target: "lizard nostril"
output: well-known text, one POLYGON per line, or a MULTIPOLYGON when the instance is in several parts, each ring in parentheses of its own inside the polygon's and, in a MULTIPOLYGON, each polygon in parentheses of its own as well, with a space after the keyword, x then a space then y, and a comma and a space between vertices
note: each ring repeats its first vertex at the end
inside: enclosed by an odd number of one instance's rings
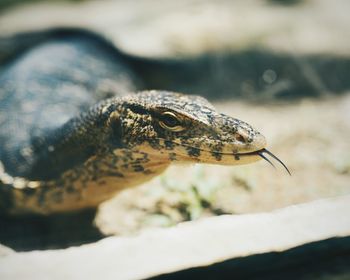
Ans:
POLYGON ((240 134, 236 134, 235 137, 236 140, 240 142, 245 143, 247 142, 246 138, 240 134))

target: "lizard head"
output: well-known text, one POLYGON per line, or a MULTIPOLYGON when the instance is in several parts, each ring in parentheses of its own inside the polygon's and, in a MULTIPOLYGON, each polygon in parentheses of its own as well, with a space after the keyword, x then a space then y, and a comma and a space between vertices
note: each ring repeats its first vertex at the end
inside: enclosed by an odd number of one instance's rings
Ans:
POLYGON ((138 151, 146 151, 151 156, 160 158, 166 161, 197 162, 216 164, 233 165, 245 164, 257 161, 262 158, 266 159, 262 152, 269 152, 265 149, 266 141, 264 136, 247 123, 232 117, 219 113, 204 97, 184 95, 177 93, 162 91, 145 91, 124 100, 119 111, 122 115, 119 130, 124 146, 131 150, 138 151))

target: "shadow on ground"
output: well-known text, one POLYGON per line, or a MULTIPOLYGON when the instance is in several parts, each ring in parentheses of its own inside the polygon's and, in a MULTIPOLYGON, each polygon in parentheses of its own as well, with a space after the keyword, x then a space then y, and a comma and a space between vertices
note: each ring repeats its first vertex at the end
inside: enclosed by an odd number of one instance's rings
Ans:
POLYGON ((151 278, 153 280, 200 279, 204 280, 215 279, 253 279, 267 279, 271 280, 278 279, 323 279, 322 276, 333 277, 328 279, 336 279, 337 275, 342 279, 347 279, 346 276, 350 277, 350 270, 349 266, 350 260, 350 237, 333 238, 296 247, 283 252, 273 252, 232 259, 204 267, 200 267, 188 269, 151 278))
POLYGON ((89 38, 93 41, 102 43, 105 49, 101 47, 99 59, 110 60, 110 52, 114 52, 117 59, 122 59, 140 81, 139 90, 159 89, 201 95, 211 100, 224 100, 238 98, 254 101, 287 100, 304 97, 321 97, 344 93, 350 89, 350 81, 348 73, 350 72, 350 58, 345 56, 339 56, 332 54, 306 55, 289 52, 280 52, 261 48, 250 48, 239 51, 231 51, 207 53, 198 56, 177 58, 148 58, 133 56, 120 51, 99 35, 85 30, 70 28, 58 28, 41 32, 25 33, 6 38, 0 38, 0 68, 6 69, 7 63, 15 59, 21 59, 21 54, 26 50, 43 42, 58 40, 63 36, 89 38))
POLYGON ((44 216, 7 217, 0 217, 0 243, 17 251, 22 251, 51 249, 66 248, 72 246, 77 246, 82 244, 94 242, 104 237, 100 232, 93 224, 93 221, 96 213, 95 209, 72 214, 67 214, 44 216))
POLYGON ((350 80, 348 76, 350 69, 350 59, 346 57, 341 57, 330 55, 302 55, 286 53, 277 53, 270 50, 258 49, 249 49, 238 52, 218 53, 210 53, 191 58, 155 60, 131 57, 129 59, 134 70, 143 80, 145 89, 164 89, 202 95, 212 100, 225 100, 233 98, 238 98, 256 101, 265 100, 270 101, 276 99, 280 100, 298 98, 306 96, 311 97, 329 96, 333 94, 341 94, 350 89, 350 80))

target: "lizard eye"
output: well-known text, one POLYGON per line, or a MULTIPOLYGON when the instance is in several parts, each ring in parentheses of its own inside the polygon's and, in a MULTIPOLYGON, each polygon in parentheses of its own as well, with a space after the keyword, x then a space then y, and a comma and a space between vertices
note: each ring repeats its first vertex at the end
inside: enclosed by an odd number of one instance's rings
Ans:
POLYGON ((184 130, 184 128, 181 124, 180 120, 179 119, 174 113, 170 112, 165 112, 163 113, 162 114, 159 123, 161 127, 172 131, 177 132, 184 130))

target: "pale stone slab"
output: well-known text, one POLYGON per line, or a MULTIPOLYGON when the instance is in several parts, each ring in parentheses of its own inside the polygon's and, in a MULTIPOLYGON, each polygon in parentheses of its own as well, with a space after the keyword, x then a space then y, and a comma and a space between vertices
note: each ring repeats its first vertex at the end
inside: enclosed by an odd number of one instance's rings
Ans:
POLYGON ((194 222, 184 223, 172 228, 145 231, 141 235, 130 237, 110 237, 93 244, 61 250, 36 251, 24 253, 11 253, 0 258, 0 279, 4 280, 11 279, 90 279, 139 279, 191 267, 207 265, 227 259, 274 251, 283 251, 300 245, 333 237, 339 237, 350 236, 350 195, 293 206, 269 213, 222 216, 204 219, 194 222))

